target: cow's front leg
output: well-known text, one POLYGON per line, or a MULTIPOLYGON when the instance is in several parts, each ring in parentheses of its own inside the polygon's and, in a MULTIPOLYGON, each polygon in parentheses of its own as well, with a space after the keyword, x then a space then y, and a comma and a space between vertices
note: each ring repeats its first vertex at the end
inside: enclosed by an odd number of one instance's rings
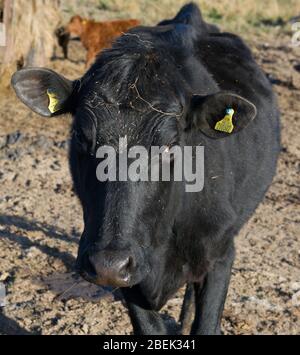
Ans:
POLYGON ((165 325, 163 320, 158 312, 144 309, 132 303, 128 302, 127 305, 135 336, 136 335, 167 335, 168 333, 167 327, 165 325))
POLYGON ((192 283, 188 283, 186 287, 184 298, 180 315, 179 320, 179 322, 181 326, 181 331, 182 335, 186 335, 190 334, 194 316, 195 310, 195 293, 194 284, 192 283))
POLYGON ((195 300, 196 306, 195 319, 193 323, 191 335, 221 335, 221 319, 230 281, 232 265, 234 260, 234 246, 232 246, 227 252, 223 259, 216 263, 212 271, 208 272, 202 288, 200 284, 195 284, 195 300))
POLYGON ((158 312, 151 310, 148 303, 135 287, 131 288, 123 288, 122 291, 123 296, 126 302, 133 328, 134 334, 137 335, 166 335, 169 333, 167 328, 163 320, 158 312))

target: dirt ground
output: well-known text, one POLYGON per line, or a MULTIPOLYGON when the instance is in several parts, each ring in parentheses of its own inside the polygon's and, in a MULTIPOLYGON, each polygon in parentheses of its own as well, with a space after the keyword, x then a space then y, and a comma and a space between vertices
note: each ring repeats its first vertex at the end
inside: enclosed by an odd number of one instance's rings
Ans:
MULTIPOLYGON (((8 96, 1 94, 0 109, 0 280, 7 289, 6 305, 0 312, 0 334, 130 334, 132 330, 128 316, 117 291, 113 291, 90 285, 74 276, 73 269, 82 226, 81 208, 73 191, 68 166, 68 140, 71 117, 43 119, 26 109, 11 92, 8 96)), ((223 318, 223 329, 225 334, 300 334, 300 193, 299 163, 300 153, 300 48, 291 47, 291 37, 279 32, 279 36, 267 35, 259 39, 254 37, 248 41, 257 59, 269 75, 277 92, 282 115, 282 150, 276 178, 266 197, 256 213, 242 231, 236 240, 237 254, 232 280, 223 318)), ((51 64, 52 68, 71 78, 75 78, 84 72, 84 51, 78 42, 71 42, 71 61, 54 60, 51 64)), ((177 319, 182 299, 183 289, 169 302, 162 311, 177 319)))

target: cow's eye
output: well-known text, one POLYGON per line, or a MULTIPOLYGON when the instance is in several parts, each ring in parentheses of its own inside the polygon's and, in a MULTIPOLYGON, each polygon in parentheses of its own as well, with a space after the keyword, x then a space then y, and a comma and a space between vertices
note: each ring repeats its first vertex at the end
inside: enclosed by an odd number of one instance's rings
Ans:
POLYGON ((166 152, 168 152, 173 148, 177 146, 179 146, 179 141, 178 143, 177 137, 175 137, 171 140, 170 140, 168 144, 166 144, 166 152))
POLYGON ((73 137, 77 151, 81 154, 88 154, 92 156, 94 156, 94 152, 91 148, 90 145, 87 140, 83 133, 78 130, 73 130, 73 137))
POLYGON ((168 161, 167 162, 173 163, 176 155, 177 154, 174 148, 179 146, 178 142, 174 141, 174 142, 168 144, 162 147, 164 148, 163 151, 161 158, 162 158, 162 162, 168 161))

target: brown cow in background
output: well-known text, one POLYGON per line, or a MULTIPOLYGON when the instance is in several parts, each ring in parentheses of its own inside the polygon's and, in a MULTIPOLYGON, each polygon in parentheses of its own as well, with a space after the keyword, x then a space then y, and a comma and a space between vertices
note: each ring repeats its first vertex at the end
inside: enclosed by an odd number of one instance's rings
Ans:
POLYGON ((69 23, 66 27, 66 31, 71 35, 80 37, 81 42, 88 52, 87 54, 86 65, 88 67, 92 64, 98 54, 105 48, 109 48, 112 44, 115 39, 123 33, 128 31, 131 28, 138 26, 140 23, 139 21, 134 19, 126 20, 116 20, 112 21, 96 22, 92 20, 84 19, 77 15, 72 17, 69 23))

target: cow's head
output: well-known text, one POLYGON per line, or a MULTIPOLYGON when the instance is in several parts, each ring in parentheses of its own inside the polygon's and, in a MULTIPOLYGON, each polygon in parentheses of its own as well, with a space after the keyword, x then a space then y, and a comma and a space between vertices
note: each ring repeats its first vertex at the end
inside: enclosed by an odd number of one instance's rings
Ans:
POLYGON ((83 207, 85 228, 80 243, 78 258, 78 267, 83 275, 92 282, 122 287, 135 285, 145 280, 153 280, 161 275, 161 271, 168 268, 182 268, 185 262, 183 252, 178 250, 176 222, 184 220, 181 215, 185 208, 183 204, 185 191, 183 183, 171 181, 112 181, 100 182, 96 174, 97 168, 105 157, 97 155, 98 147, 108 146, 115 149, 117 158, 120 154, 119 138, 126 139, 129 148, 137 145, 145 147, 148 152, 153 145, 166 148, 200 143, 201 137, 214 145, 215 139, 224 138, 238 132, 248 124, 256 115, 255 106, 246 100, 234 94, 219 92, 204 92, 209 83, 200 84, 202 95, 195 95, 191 90, 188 79, 201 74, 201 67, 197 67, 196 62, 189 65, 180 55, 174 60, 177 52, 165 45, 156 47, 148 37, 142 38, 140 33, 132 33, 122 37, 112 49, 103 53, 96 63, 82 79, 72 82, 54 72, 47 69, 26 69, 18 72, 13 76, 12 84, 19 98, 34 111, 47 117, 68 112, 72 114, 74 119, 70 154, 71 168, 75 187, 83 207), (233 119, 233 132, 216 130, 216 124, 224 115, 228 107, 234 110, 238 119, 233 119), (176 264, 172 258, 173 253, 177 255, 176 264))
POLYGON ((66 27, 66 31, 72 35, 72 36, 76 36, 80 37, 82 34, 84 30, 84 27, 87 22, 88 21, 84 19, 80 16, 78 15, 74 15, 70 20, 67 26, 66 27))

